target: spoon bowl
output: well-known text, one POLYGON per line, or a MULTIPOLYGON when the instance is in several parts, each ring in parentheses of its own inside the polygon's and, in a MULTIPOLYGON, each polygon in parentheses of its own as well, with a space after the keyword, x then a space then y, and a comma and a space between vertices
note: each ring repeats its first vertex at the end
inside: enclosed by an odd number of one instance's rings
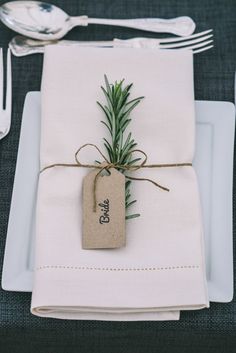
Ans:
POLYGON ((61 9, 53 5, 42 2, 34 1, 13 1, 0 6, 0 19, 4 24, 13 30, 21 34, 32 38, 44 40, 54 40, 62 38, 72 27, 70 17, 61 9))

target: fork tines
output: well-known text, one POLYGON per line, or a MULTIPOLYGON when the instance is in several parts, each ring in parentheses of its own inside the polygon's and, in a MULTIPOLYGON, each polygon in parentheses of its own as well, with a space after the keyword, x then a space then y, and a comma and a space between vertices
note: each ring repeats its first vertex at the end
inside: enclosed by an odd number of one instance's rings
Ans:
POLYGON ((212 48, 213 46, 213 30, 211 29, 206 31, 205 31, 191 35, 192 36, 177 38, 172 38, 160 39, 159 41, 160 49, 173 49, 188 50, 192 50, 194 54, 199 53, 212 48))

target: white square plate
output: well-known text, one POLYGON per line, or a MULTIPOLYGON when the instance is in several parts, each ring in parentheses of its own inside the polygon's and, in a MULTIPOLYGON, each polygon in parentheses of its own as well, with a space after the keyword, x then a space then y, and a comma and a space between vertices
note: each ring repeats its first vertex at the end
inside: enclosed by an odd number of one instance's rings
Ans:
MULTIPOLYGON (((197 119, 196 140, 196 154, 194 165, 198 175, 203 212, 205 236, 206 260, 207 276, 210 301, 225 302, 231 301, 233 296, 233 260, 232 237, 232 197, 233 163, 235 117, 235 109, 233 103, 225 102, 196 101, 196 115, 197 119)), ((34 241, 35 209, 39 167, 40 121, 40 92, 29 92, 26 97, 23 115, 19 147, 8 228, 3 268, 2 283, 3 289, 13 291, 32 291, 34 262, 34 241)))

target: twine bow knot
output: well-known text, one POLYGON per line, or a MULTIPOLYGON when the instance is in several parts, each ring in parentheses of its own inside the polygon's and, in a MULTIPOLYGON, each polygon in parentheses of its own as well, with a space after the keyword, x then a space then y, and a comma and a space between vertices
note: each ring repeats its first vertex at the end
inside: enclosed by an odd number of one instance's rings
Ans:
MULTIPOLYGON (((75 159, 76 163, 57 163, 49 165, 43 168, 40 172, 41 173, 48 169, 55 167, 77 167, 99 169, 94 179, 93 188, 94 201, 93 206, 93 211, 96 212, 96 207, 97 203, 96 192, 98 178, 104 170, 109 171, 109 169, 114 168, 118 170, 127 171, 135 171, 144 168, 164 168, 177 167, 192 166, 192 163, 184 163, 162 164, 147 164, 147 154, 143 151, 139 149, 135 149, 129 152, 129 154, 136 153, 140 153, 143 157, 140 163, 131 165, 127 164, 123 164, 118 162, 110 162, 106 157, 96 145, 91 143, 86 143, 77 150, 75 154, 75 159), (78 157, 81 150, 89 146, 94 148, 97 150, 104 160, 104 162, 100 164, 99 163, 95 164, 89 164, 81 163, 78 157)), ((130 180, 141 181, 145 181, 149 182, 153 184, 157 187, 165 191, 171 191, 167 187, 163 186, 155 181, 148 178, 144 178, 132 177, 128 175, 125 175, 126 178, 130 180)))

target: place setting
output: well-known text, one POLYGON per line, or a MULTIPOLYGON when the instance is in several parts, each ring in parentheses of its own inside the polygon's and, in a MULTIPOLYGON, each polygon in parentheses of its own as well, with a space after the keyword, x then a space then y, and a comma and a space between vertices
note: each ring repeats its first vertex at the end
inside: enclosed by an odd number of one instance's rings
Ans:
POLYGON ((32 55, 43 55, 41 91, 28 91, 25 97, 6 241, 1 284, 5 291, 32 292, 30 312, 39 317, 73 320, 137 321, 158 321, 181 320, 181 311, 208 309, 212 302, 227 303, 233 299, 233 262, 232 209, 235 107, 232 102, 196 100, 194 89, 194 57, 214 50, 214 29, 209 28, 199 31, 193 19, 185 15, 169 19, 155 18, 112 19, 91 18, 86 15, 71 16, 58 6, 36 1, 11 1, 0 6, 0 21, 13 31, 7 54, 6 65, 3 65, 3 50, 0 56, 2 111, 0 117, 0 139, 4 139, 10 131, 12 108, 14 104, 12 93, 12 77, 15 73, 11 68, 11 58, 32 55), (117 38, 101 41, 70 41, 63 37, 76 26, 90 27, 94 24, 138 29, 140 37, 117 38), (146 32, 152 33, 152 38, 144 36, 146 32))

